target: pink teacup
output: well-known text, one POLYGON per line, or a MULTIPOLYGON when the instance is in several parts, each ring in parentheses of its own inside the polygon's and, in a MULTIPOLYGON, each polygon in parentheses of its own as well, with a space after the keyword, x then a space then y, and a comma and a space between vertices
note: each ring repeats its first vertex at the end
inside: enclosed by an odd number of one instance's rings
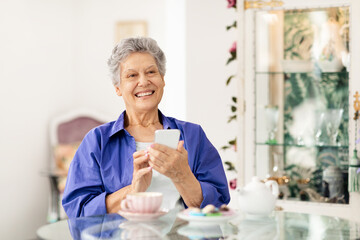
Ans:
POLYGON ((161 206, 162 202, 163 194, 159 192, 139 192, 137 193, 132 193, 127 195, 125 199, 121 202, 121 209, 125 211, 128 211, 140 213, 153 213, 158 212, 161 206))

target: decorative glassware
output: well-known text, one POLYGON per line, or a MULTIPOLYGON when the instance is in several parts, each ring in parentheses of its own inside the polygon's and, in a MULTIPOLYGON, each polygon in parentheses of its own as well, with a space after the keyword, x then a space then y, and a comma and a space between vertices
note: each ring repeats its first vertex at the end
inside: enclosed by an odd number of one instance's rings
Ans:
POLYGON ((343 178, 341 169, 337 166, 331 165, 324 170, 323 175, 323 181, 324 181, 328 184, 329 192, 329 196, 330 198, 337 197, 342 197, 344 193, 343 184, 343 178))
POLYGON ((285 173, 283 167, 283 154, 275 152, 273 154, 273 167, 272 176, 277 177, 282 177, 285 173))
POLYGON ((325 118, 326 124, 326 128, 329 139, 329 144, 332 145, 338 145, 337 140, 338 133, 339 127, 342 119, 343 111, 345 110, 341 109, 328 109, 326 112, 325 118))
POLYGON ((277 126, 279 113, 278 108, 277 106, 266 106, 265 110, 266 120, 266 127, 268 134, 268 139, 266 142, 270 144, 276 144, 277 142, 275 134, 277 130, 277 126))
POLYGON ((317 58, 317 63, 320 68, 322 72, 340 72, 344 66, 342 59, 342 54, 346 49, 346 48, 340 34, 339 35, 341 26, 334 17, 330 17, 327 22, 322 25, 320 33, 315 33, 319 35, 319 39, 316 40, 319 42, 315 44, 315 58, 317 58))
POLYGON ((316 145, 322 146, 324 143, 322 139, 323 132, 323 128, 325 116, 325 113, 322 111, 318 112, 316 112, 315 117, 316 115, 315 124, 315 141, 316 145))
POLYGON ((290 133, 293 137, 296 145, 301 145, 299 146, 305 145, 309 146, 313 145, 315 141, 314 137, 316 129, 315 124, 316 101, 313 99, 305 99, 300 105, 296 106, 293 110, 293 116, 292 123, 287 125, 286 126, 290 133))
POLYGON ((292 142, 288 142, 291 144, 303 145, 305 144, 304 140, 304 136, 305 128, 307 126, 300 124, 302 123, 297 120, 299 119, 294 119, 296 120, 288 121, 285 123, 286 127, 288 130, 294 141, 292 142))

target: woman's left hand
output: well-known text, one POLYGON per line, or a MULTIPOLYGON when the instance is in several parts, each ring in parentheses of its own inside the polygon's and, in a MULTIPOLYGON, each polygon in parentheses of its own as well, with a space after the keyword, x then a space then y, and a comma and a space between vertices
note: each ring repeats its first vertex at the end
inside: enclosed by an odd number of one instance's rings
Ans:
POLYGON ((170 148, 164 145, 157 144, 153 144, 149 147, 148 151, 149 155, 149 165, 154 169, 160 173, 170 178, 179 192, 183 200, 188 207, 200 207, 203 200, 202 190, 199 182, 194 176, 188 163, 188 153, 184 147, 184 141, 180 141, 176 149, 170 148))
POLYGON ((190 167, 188 164, 188 153, 184 147, 184 141, 179 141, 177 149, 173 149, 164 145, 158 144, 152 144, 148 150, 150 158, 149 165, 154 169, 160 173, 168 177, 175 183, 183 181, 188 175, 188 174, 192 174, 190 167))

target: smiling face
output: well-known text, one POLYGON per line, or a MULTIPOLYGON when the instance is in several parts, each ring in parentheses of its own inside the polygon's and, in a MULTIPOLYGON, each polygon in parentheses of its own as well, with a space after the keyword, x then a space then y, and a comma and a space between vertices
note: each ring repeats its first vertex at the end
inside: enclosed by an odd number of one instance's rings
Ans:
POLYGON ((155 110, 157 111, 158 104, 159 104, 163 95, 163 91, 165 84, 164 77, 160 74, 154 57, 147 53, 136 52, 129 55, 120 65, 120 84, 115 87, 117 95, 122 96, 124 100, 127 110, 138 112, 147 112, 155 110))

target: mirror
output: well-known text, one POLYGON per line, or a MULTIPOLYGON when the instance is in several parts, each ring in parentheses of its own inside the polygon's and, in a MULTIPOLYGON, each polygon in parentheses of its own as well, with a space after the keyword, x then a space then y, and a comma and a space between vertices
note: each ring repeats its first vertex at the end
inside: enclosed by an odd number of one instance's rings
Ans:
POLYGON ((333 8, 285 10, 257 11, 255 15, 255 67, 256 151, 256 175, 277 180, 280 185, 281 191, 280 198, 308 201, 343 203, 348 203, 347 178, 349 151, 348 146, 349 138, 348 133, 349 115, 348 111, 349 69, 350 60, 349 43, 349 7, 333 7, 333 8))

